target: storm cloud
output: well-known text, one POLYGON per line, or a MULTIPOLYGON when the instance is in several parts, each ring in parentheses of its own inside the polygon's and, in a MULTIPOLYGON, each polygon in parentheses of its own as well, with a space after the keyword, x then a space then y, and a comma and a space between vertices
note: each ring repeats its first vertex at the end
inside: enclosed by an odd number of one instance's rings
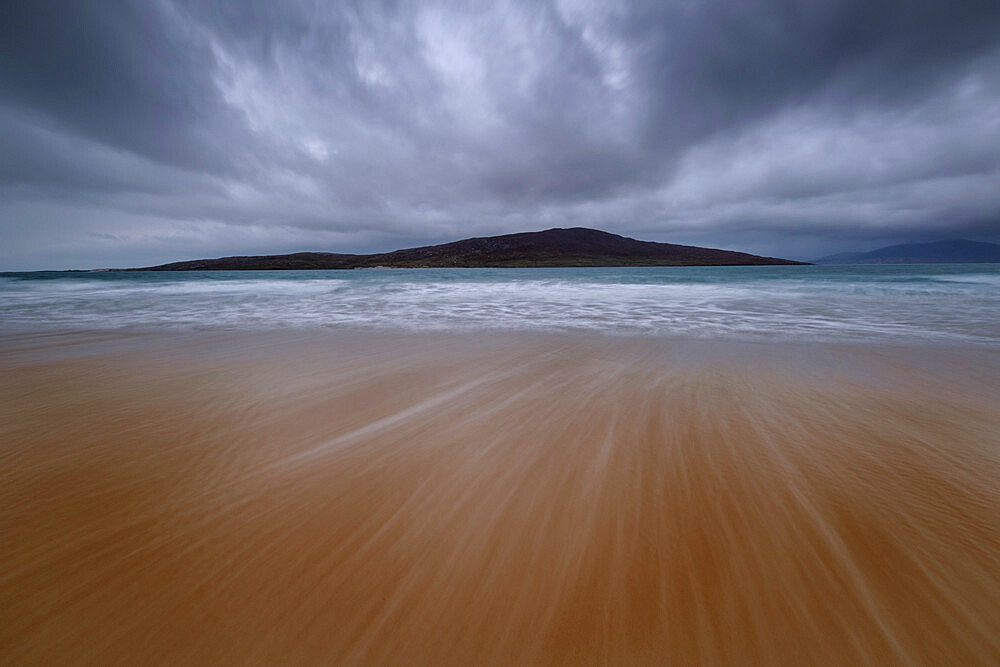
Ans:
POLYGON ((107 0, 14 0, 0 8, 0 269, 124 266, 225 254, 285 252, 297 250, 374 251, 465 237, 562 226, 589 226, 643 238, 802 258, 905 241, 957 237, 1000 241, 1000 4, 993 0, 816 0, 631 2, 511 0, 494 2, 107 0))

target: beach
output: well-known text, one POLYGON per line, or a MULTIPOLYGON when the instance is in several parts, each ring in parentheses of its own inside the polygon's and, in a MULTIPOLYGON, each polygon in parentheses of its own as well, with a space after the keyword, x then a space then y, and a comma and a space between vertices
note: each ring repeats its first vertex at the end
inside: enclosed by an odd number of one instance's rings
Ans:
POLYGON ((409 667, 1000 667, 1000 0, 746 2, 554 0, 550 2, 218 0, 4 2, 0 49, 0 667, 154 666, 409 667))
POLYGON ((991 346, 723 340, 520 332, 59 330, 0 334, 0 528, 0 661, 11 664, 997 664, 1000 653, 1000 354, 991 346))

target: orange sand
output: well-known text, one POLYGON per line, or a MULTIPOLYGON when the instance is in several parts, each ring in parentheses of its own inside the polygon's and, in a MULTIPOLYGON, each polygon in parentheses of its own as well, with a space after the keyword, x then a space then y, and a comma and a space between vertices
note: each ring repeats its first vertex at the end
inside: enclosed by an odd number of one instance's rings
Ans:
POLYGON ((1000 375, 996 352, 511 336, 187 335, 9 335, 0 341, 0 664, 761 664, 1000 664, 1000 375))

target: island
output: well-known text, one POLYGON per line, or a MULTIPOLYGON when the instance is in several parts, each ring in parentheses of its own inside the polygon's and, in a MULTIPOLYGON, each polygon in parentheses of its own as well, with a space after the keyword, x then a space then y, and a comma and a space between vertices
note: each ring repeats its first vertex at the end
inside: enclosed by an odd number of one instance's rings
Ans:
POLYGON ((285 270, 388 268, 495 268, 574 267, 673 266, 801 265, 809 263, 725 250, 638 240, 599 230, 584 228, 555 228, 546 230, 466 239, 438 245, 425 246, 374 254, 349 254, 318 252, 302 252, 282 255, 238 256, 184 261, 124 270, 137 271, 285 270))
POLYGON ((818 264, 911 264, 934 263, 1000 263, 1000 245, 987 242, 980 242, 963 239, 949 239, 926 243, 913 243, 888 246, 867 252, 848 252, 831 255, 814 260, 818 264))

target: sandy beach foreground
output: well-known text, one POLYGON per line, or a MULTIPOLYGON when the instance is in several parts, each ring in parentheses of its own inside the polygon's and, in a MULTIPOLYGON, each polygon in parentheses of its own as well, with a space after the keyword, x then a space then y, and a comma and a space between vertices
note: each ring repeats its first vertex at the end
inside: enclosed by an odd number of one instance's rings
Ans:
POLYGON ((1000 353, 993 349, 642 340, 568 336, 257 333, 77 333, 0 336, 0 663, 7 664, 592 664, 999 664, 1000 654, 1000 353))

